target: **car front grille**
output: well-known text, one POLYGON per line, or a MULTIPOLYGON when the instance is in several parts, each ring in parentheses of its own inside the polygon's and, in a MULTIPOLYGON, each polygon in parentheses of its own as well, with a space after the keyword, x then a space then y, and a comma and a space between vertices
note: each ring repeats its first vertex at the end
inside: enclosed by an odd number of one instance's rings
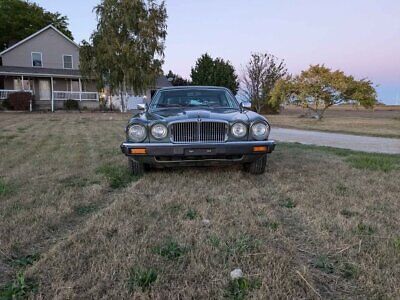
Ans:
POLYGON ((213 121, 199 121, 201 122, 193 121, 188 122, 184 122, 174 123, 171 126, 171 141, 175 143, 206 143, 211 142, 222 143, 226 141, 227 132, 228 128, 227 123, 223 122, 213 121))

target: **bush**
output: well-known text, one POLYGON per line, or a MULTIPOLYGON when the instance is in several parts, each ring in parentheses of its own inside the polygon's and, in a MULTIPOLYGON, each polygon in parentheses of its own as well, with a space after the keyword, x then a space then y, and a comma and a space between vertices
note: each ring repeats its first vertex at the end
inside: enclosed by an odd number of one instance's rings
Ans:
POLYGON ((79 102, 76 100, 69 99, 64 102, 64 108, 67 110, 79 110, 79 102))
POLYGON ((29 110, 30 108, 31 101, 33 101, 33 97, 31 93, 27 92, 16 92, 9 95, 8 102, 6 102, 6 105, 10 107, 7 107, 12 110, 18 110, 20 111, 25 110, 29 110))

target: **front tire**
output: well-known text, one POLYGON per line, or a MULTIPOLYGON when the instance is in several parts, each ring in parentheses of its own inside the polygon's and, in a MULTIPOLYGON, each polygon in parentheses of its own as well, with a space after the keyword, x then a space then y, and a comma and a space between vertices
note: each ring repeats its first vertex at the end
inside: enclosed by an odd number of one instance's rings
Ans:
POLYGON ((131 172, 132 175, 137 176, 143 176, 145 171, 145 167, 144 164, 133 159, 128 159, 129 168, 131 172))
POLYGON ((254 161, 253 162, 244 164, 243 167, 244 171, 251 173, 249 174, 259 175, 264 173, 266 169, 267 160, 267 156, 265 153, 264 155, 254 161))

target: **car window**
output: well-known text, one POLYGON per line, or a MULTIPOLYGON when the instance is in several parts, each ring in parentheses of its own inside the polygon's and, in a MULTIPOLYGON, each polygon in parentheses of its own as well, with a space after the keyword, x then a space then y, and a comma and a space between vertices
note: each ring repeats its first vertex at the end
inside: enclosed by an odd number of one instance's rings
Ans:
POLYGON ((221 108, 238 108, 238 104, 236 100, 228 92, 224 90, 212 89, 186 89, 182 90, 176 89, 178 90, 170 90, 160 91, 154 98, 150 106, 153 109, 165 108, 186 107, 198 107, 221 108))

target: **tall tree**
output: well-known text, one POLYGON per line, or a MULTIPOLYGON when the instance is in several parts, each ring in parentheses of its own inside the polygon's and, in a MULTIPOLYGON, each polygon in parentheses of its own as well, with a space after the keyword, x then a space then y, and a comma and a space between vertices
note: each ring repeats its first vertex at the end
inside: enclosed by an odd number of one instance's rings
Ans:
POLYGON ((235 72, 233 65, 228 61, 226 61, 221 58, 213 59, 210 55, 206 53, 201 56, 196 62, 196 66, 192 68, 191 73, 192 84, 195 85, 222 86, 229 89, 235 94, 237 93, 239 85, 238 78, 235 72))
POLYGON ((169 81, 170 81, 173 86, 186 86, 191 84, 189 80, 185 79, 179 75, 174 73, 170 70, 166 76, 169 81))
POLYGON ((322 119, 325 112, 330 106, 346 103, 359 104, 367 108, 373 107, 377 102, 377 95, 372 82, 366 79, 356 80, 353 76, 347 75, 342 71, 338 70, 333 71, 323 65, 311 65, 308 70, 302 71, 300 75, 280 81, 273 93, 272 101, 279 103, 283 101, 307 108, 313 115, 317 119, 322 119))
POLYGON ((126 97, 128 90, 138 94, 142 93, 148 88, 154 86, 155 80, 162 72, 161 67, 163 62, 165 45, 167 12, 164 1, 159 4, 152 0, 104 0, 95 9, 98 21, 97 30, 91 35, 91 44, 85 41, 81 49, 80 64, 81 72, 87 77, 98 78, 99 87, 108 87, 114 93, 120 93, 122 110, 126 111, 126 97))
POLYGON ((257 112, 261 112, 263 109, 267 108, 272 111, 277 111, 278 107, 271 102, 271 93, 277 81, 287 74, 287 69, 284 60, 279 59, 272 55, 267 53, 253 53, 250 60, 245 68, 242 80, 244 87, 244 92, 246 96, 252 103, 252 105, 257 112))
POLYGON ((53 13, 47 11, 35 3, 19 0, 0 0, 0 51, 25 38, 48 25, 51 24, 70 38, 73 39, 72 33, 68 30, 68 18, 57 12, 53 13))

